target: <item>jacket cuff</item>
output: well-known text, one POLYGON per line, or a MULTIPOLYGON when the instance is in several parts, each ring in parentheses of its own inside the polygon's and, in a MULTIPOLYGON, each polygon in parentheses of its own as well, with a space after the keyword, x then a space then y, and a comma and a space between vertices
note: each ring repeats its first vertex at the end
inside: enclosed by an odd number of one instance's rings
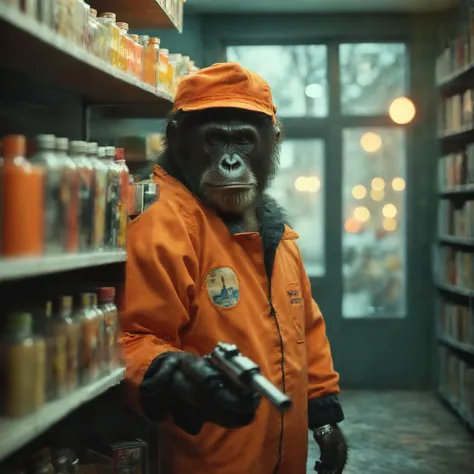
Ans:
POLYGON ((330 395, 322 398, 313 398, 308 401, 308 421, 309 429, 313 430, 320 426, 328 424, 334 425, 344 421, 344 414, 342 408, 336 395, 330 395))

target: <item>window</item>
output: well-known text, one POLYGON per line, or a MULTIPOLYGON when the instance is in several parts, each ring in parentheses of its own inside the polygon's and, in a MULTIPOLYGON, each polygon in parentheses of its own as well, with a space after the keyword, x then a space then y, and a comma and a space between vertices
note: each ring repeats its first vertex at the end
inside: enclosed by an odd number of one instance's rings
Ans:
POLYGON ((340 45, 341 106, 343 114, 364 116, 371 115, 387 115, 390 104, 395 98, 406 95, 407 59, 406 45, 400 43, 356 43, 340 45))
POLYGON ((227 48, 227 61, 240 63, 245 67, 259 74, 269 82, 280 117, 324 117, 328 115, 327 86, 327 51, 326 46, 318 45, 296 45, 294 46, 235 46, 227 48))
POLYGON ((343 306, 343 317, 348 318, 373 317, 403 317, 405 313, 405 206, 405 131, 400 128, 352 128, 343 131, 343 164, 344 168, 343 185, 343 281, 344 285, 343 306))
POLYGON ((323 190, 324 158, 324 144, 323 140, 299 139, 297 140, 287 140, 283 142, 280 156, 281 168, 272 185, 269 192, 288 213, 290 223, 299 235, 298 243, 308 275, 313 276, 322 276, 325 270, 324 249, 324 194, 323 190))

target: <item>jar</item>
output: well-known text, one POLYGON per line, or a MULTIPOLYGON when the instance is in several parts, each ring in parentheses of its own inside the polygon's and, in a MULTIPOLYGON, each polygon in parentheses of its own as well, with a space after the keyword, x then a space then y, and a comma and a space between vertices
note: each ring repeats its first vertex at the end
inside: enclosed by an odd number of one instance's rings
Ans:
POLYGON ((126 238, 128 223, 128 188, 130 173, 124 157, 124 148, 117 148, 116 151, 115 161, 120 170, 120 190, 119 207, 120 221, 117 242, 119 248, 125 250, 126 248, 126 238))
POLYGON ((128 35, 132 41, 133 61, 133 65, 132 69, 133 73, 133 76, 139 80, 142 80, 142 63, 143 47, 140 43, 139 36, 135 34, 128 35))
POLYGON ((79 367, 80 335, 80 326, 73 316, 73 300, 72 296, 60 296, 59 308, 57 314, 62 324, 56 326, 56 330, 61 330, 64 334, 66 341, 66 385, 69 392, 74 391, 79 386, 79 367))
POLYGON ((0 347, 1 356, 0 360, 1 368, 3 415, 10 417, 22 417, 39 409, 44 404, 46 389, 45 364, 46 352, 44 339, 33 334, 33 317, 31 313, 14 313, 7 316, 6 329, 0 347))
POLYGON ((98 19, 105 27, 107 32, 106 36, 107 62, 116 68, 120 68, 120 44, 121 34, 120 30, 116 24, 116 17, 115 13, 106 12, 101 14, 98 19))
POLYGON ((65 214, 65 210, 61 198, 61 193, 64 170, 64 161, 57 156, 56 149, 56 137, 53 135, 37 135, 37 141, 38 150, 35 155, 31 158, 30 162, 35 165, 43 168, 45 173, 44 188, 44 199, 45 210, 44 214, 45 246, 45 252, 49 254, 56 254, 64 252, 64 236, 65 223, 63 219, 65 214))
POLYGON ((104 25, 98 21, 97 16, 97 10, 91 8, 89 11, 88 23, 86 39, 86 49, 91 53, 103 60, 107 60, 107 31, 104 25))
POLYGON ((104 287, 99 289, 98 296, 99 307, 102 311, 104 315, 104 347, 105 351, 104 355, 108 370, 112 370, 119 366, 118 347, 118 335, 119 327, 117 306, 115 304, 115 300, 116 292, 114 287, 104 287))
POLYGON ((10 135, 3 138, 3 160, 0 165, 2 184, 0 190, 2 245, 2 255, 10 257, 39 255, 43 253, 44 249, 44 169, 34 165, 25 159, 26 143, 25 137, 21 135, 10 135))
POLYGON ((117 26, 119 27, 121 33, 121 37, 120 41, 121 45, 121 70, 131 75, 132 75, 133 71, 132 67, 133 65, 133 46, 132 41, 128 35, 129 25, 124 22, 117 22, 117 26))
POLYGON ((143 73, 143 81, 148 84, 154 87, 158 86, 159 75, 160 53, 160 38, 153 37, 149 39, 145 49, 144 48, 143 73))
POLYGON ((80 303, 78 311, 75 318, 80 325, 81 331, 81 349, 80 351, 81 359, 79 367, 81 372, 81 383, 87 385, 97 379, 100 373, 100 367, 99 363, 100 359, 100 321, 98 313, 93 308, 94 298, 97 305, 97 295, 93 293, 82 293, 80 296, 80 303))
POLYGON ((76 30, 74 23, 75 22, 74 13, 74 9, 72 6, 71 0, 55 0, 53 4, 53 28, 57 33, 65 38, 70 40, 74 40, 74 33, 76 30))
POLYGON ((169 75, 168 71, 169 65, 169 49, 160 49, 159 54, 159 87, 163 92, 170 93, 169 75))
POLYGON ((81 48, 86 47, 87 41, 88 20, 90 7, 84 0, 73 0, 73 20, 74 36, 74 40, 75 44, 81 48))
POLYGON ((170 65, 168 73, 169 71, 170 92, 173 95, 175 95, 178 82, 178 78, 182 61, 182 54, 169 54, 169 61, 170 65))
POLYGON ((63 175, 61 183, 60 198, 62 207, 64 227, 62 230, 62 242, 65 253, 76 253, 79 248, 79 177, 79 172, 73 160, 69 157, 67 153, 69 149, 69 140, 66 138, 56 138, 56 155, 63 164, 63 175))

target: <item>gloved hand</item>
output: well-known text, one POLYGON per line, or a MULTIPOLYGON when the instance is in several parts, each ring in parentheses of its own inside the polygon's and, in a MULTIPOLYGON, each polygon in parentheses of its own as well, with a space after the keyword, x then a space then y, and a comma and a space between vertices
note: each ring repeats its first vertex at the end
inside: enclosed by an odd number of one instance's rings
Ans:
POLYGON ((261 399, 259 393, 244 393, 228 381, 208 362, 204 359, 189 353, 177 352, 167 352, 157 357, 152 363, 146 373, 141 387, 141 404, 146 415, 154 421, 163 421, 170 415, 176 425, 190 434, 197 435, 205 422, 211 422, 226 428, 233 429, 245 426, 252 422, 261 399))
POLYGON ((315 471, 321 474, 341 474, 345 467, 348 456, 348 447, 344 436, 340 428, 336 425, 326 425, 313 431, 315 441, 317 442, 320 448, 321 454, 320 460, 316 462, 315 471))

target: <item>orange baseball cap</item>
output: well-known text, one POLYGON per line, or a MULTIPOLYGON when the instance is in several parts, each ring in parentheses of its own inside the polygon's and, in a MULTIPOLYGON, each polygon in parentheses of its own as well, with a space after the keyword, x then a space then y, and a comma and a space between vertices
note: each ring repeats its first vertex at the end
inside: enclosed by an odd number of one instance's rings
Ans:
POLYGON ((272 93, 269 84, 259 75, 242 67, 239 63, 228 62, 215 64, 207 68, 202 69, 193 74, 183 78, 178 88, 174 103, 173 111, 196 111, 211 108, 235 108, 264 113, 272 118, 273 123, 276 123, 276 107, 273 103, 272 93))

